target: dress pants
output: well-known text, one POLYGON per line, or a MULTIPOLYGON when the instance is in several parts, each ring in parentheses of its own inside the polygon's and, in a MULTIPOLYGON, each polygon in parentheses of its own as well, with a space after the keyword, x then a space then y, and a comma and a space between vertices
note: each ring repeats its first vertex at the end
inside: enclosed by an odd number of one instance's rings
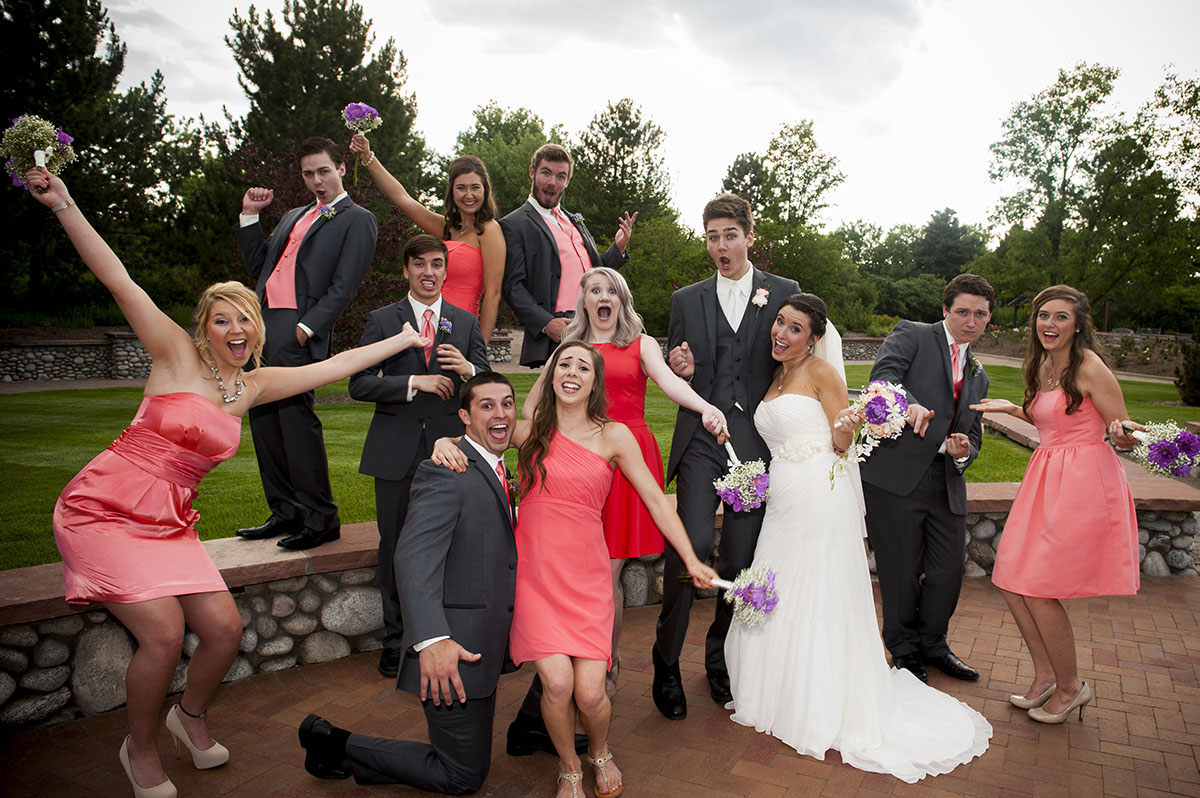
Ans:
POLYGON ((429 744, 372 737, 352 733, 347 740, 346 751, 356 781, 362 784, 406 784, 428 792, 455 795, 472 794, 480 789, 490 769, 493 720, 496 699, 494 691, 491 696, 438 706, 429 701, 422 702, 428 726, 429 744))
POLYGON ((377 527, 380 538, 378 552, 377 580, 382 597, 385 635, 381 645, 386 649, 399 649, 402 645, 403 624, 397 584, 394 558, 397 543, 407 516, 412 482, 418 466, 430 455, 423 432, 418 448, 403 477, 399 480, 375 479, 375 491, 377 527))
MULTIPOLYGON (((728 473, 727 452, 706 429, 698 428, 679 461, 677 485, 677 510, 700 562, 707 562, 715 549, 714 519, 720 502, 712 482, 728 473)), ((668 545, 665 554, 662 606, 657 624, 657 649, 664 662, 670 666, 677 662, 685 640, 694 594, 694 586, 683 578, 685 571, 677 553, 668 545)), ((731 580, 751 564, 765 511, 765 505, 755 510, 735 513, 728 505, 724 511, 719 556, 714 566, 721 578, 731 580)), ((715 617, 707 632, 705 646, 705 670, 726 673, 724 642, 732 619, 733 607, 722 599, 716 601, 715 617)), ((748 415, 735 408, 727 416, 732 441, 754 441, 757 437, 752 420, 748 415)), ((757 459, 752 449, 744 447, 737 452, 742 459, 757 459)))
POLYGON ((923 655, 937 657, 950 652, 946 639, 948 623, 955 610, 962 585, 965 544, 965 516, 953 514, 949 508, 944 457, 939 454, 912 492, 906 496, 899 496, 863 481, 869 539, 875 555, 883 609, 883 641, 893 656, 923 655))
MULTIPOLYGON (((322 532, 337 528, 340 523, 337 506, 333 501, 321 423, 314 410, 314 392, 310 391, 250 409, 248 413, 254 446, 267 503, 273 516, 288 521, 302 515, 306 529, 322 532)), ((263 308, 264 320, 268 333, 264 348, 263 363, 269 366, 298 366, 314 362, 308 347, 299 345, 295 336, 297 311, 293 309, 273 309, 263 308)))

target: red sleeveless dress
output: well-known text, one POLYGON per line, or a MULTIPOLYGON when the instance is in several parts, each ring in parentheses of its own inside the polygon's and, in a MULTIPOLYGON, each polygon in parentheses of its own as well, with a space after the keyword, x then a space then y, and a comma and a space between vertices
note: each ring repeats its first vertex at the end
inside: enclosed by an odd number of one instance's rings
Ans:
MULTIPOLYGON (((645 421, 645 399, 647 378, 642 369, 640 351, 643 340, 640 336, 627 347, 619 348, 610 343, 597 344, 605 365, 605 388, 609 405, 608 416, 628 426, 637 441, 644 460, 661 488, 665 482, 662 459, 656 438, 645 421)), ((663 553, 664 538, 632 485, 619 470, 615 474, 603 515, 604 530, 610 558, 622 559, 663 553)))

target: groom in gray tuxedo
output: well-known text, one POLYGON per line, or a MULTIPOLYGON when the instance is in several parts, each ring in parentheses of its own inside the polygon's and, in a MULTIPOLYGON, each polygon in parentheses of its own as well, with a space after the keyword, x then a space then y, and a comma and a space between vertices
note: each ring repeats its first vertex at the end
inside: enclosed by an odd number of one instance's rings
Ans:
POLYGON ((982 415, 968 407, 988 394, 989 378, 970 353, 970 345, 985 331, 994 307, 994 291, 984 278, 960 273, 944 289, 942 322, 929 324, 900 321, 881 346, 869 379, 902 384, 909 400, 909 423, 898 439, 883 441, 861 467, 868 533, 875 556, 883 609, 883 639, 896 667, 907 669, 926 682, 928 663, 957 679, 976 680, 980 674, 951 652, 946 639, 949 620, 955 610, 963 576, 965 538, 966 490, 963 472, 978 455, 982 440, 982 415))
MULTIPOLYGON (((668 336, 669 364, 700 396, 725 412, 732 444, 740 459, 770 461, 770 452, 754 427, 753 416, 777 365, 771 356, 770 331, 780 307, 790 295, 800 292, 796 282, 753 268, 747 253, 754 241, 750 203, 735 194, 722 194, 709 202, 702 213, 708 251, 717 271, 712 277, 680 289, 672 295, 668 336)), ((699 413, 681 407, 678 411, 665 481, 677 476, 677 508, 697 557, 706 562, 715 549, 714 520, 719 501, 712 482, 726 473, 727 451, 703 427, 699 413)), ((687 709, 678 662, 685 638, 695 590, 679 577, 685 573, 679 556, 669 546, 665 555, 662 604, 653 651, 654 677, 651 694, 660 712, 669 719, 684 719, 687 709)), ((765 509, 737 512, 725 506, 718 571, 728 581, 751 564, 765 509)), ((723 646, 732 617, 732 606, 718 599, 714 621, 708 631, 705 648, 705 665, 712 698, 722 705, 731 699, 723 646)))
POLYGON ((489 771, 497 683, 501 673, 513 669, 507 651, 515 591, 516 553, 513 516, 503 458, 516 418, 512 385, 501 373, 483 372, 463 385, 458 413, 467 432, 458 445, 470 463, 462 473, 424 459, 413 478, 410 508, 394 554, 404 621, 403 657, 397 687, 420 697, 428 725, 429 744, 352 734, 313 714, 299 726, 300 743, 306 750, 305 769, 318 778, 343 779, 353 775, 360 784, 407 784, 429 792, 456 795, 478 792, 489 771))

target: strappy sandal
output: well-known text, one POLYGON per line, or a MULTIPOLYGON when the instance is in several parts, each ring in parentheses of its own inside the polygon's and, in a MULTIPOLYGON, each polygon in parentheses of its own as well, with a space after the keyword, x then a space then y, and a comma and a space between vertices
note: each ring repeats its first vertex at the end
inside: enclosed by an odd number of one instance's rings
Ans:
POLYGON ((558 777, 558 781, 567 781, 571 786, 571 798, 579 798, 579 786, 583 779, 583 772, 577 772, 571 773, 563 772, 559 772, 558 777))
POLYGON ((609 780, 604 766, 613 759, 613 754, 609 751, 593 759, 590 755, 586 757, 588 761, 597 771, 598 776, 594 791, 595 798, 615 798, 623 793, 623 784, 619 784, 609 791, 609 780))

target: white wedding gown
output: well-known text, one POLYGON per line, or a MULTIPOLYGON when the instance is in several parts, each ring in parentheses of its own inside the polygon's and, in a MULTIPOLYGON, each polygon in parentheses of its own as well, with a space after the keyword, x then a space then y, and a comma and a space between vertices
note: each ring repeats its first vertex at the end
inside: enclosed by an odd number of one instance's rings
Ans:
POLYGON ((835 462, 828 419, 820 403, 812 397, 788 394, 759 403, 755 425, 772 452, 769 499, 753 564, 767 566, 777 573, 778 606, 761 627, 751 628, 734 621, 724 646, 732 688, 732 720, 773 735, 801 753, 822 759, 829 748, 839 751, 843 762, 863 770, 890 774, 911 784, 929 774, 943 774, 985 752, 993 730, 984 717, 963 703, 919 681, 910 671, 888 668, 879 634, 864 544, 864 522, 853 484, 858 475, 839 474, 831 490, 830 471, 835 462))

